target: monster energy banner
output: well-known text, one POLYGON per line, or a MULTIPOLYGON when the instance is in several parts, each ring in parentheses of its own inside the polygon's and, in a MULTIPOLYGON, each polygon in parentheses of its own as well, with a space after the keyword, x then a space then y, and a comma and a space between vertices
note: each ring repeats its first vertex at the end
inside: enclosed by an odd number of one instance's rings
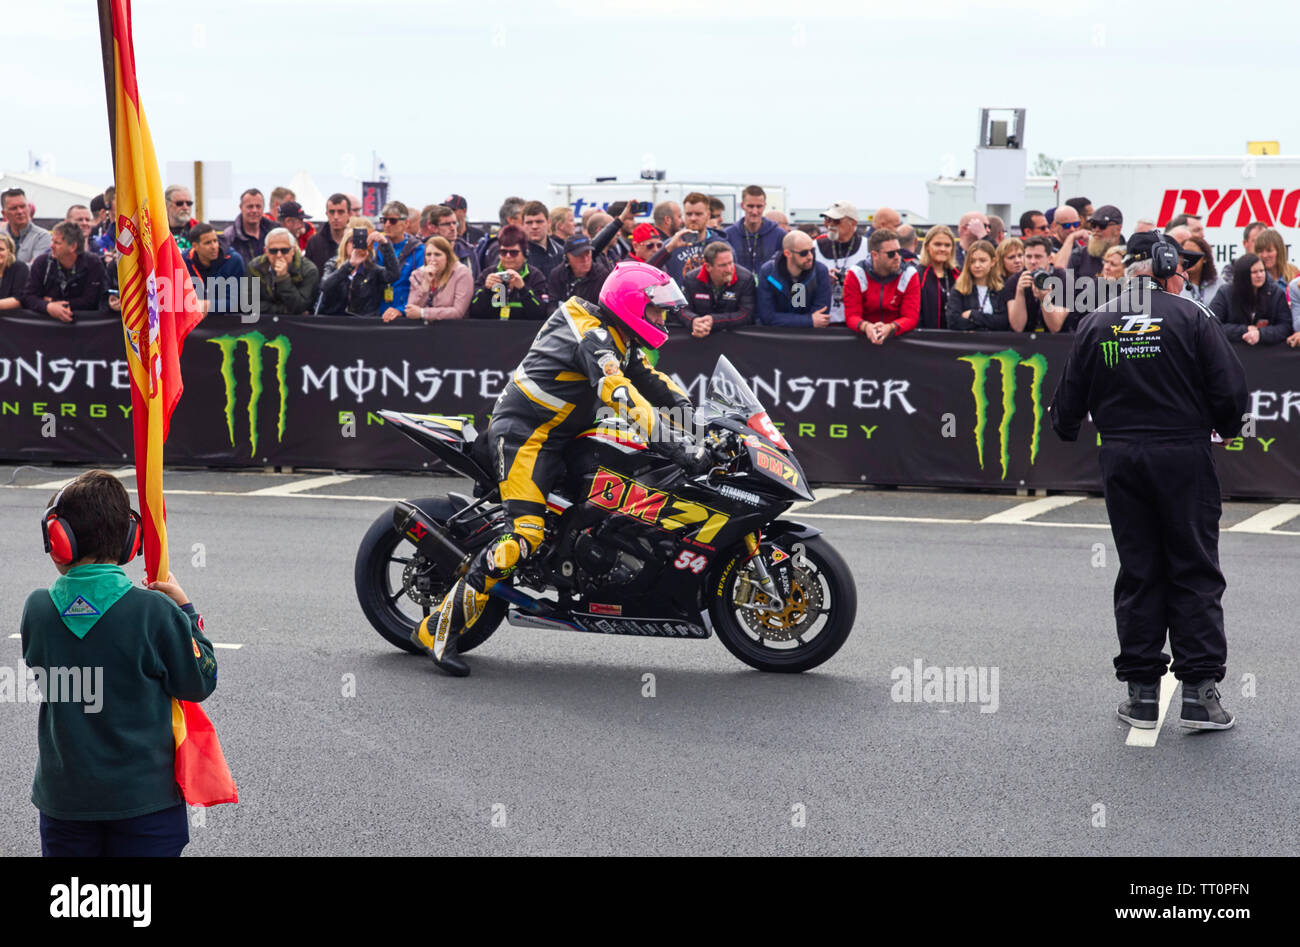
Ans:
MULTIPOLYGON (((1086 424, 1077 444, 1062 444, 1052 431, 1046 414, 1073 338, 1040 334, 920 332, 877 346, 841 330, 781 330, 752 328, 697 339, 674 333, 657 362, 698 401, 718 354, 726 354, 751 383, 815 482, 1099 490, 1096 431, 1086 424)), ((395 323, 328 317, 308 318, 264 317, 253 325, 213 316, 188 336, 182 361, 186 391, 173 418, 165 458, 170 465, 416 470, 437 467, 432 458, 381 422, 381 408, 471 416, 482 431, 493 403, 534 336, 537 325, 491 322, 395 323)), ((71 326, 29 314, 0 316, 0 455, 9 462, 123 464, 131 455, 130 394, 120 326, 115 317, 80 315, 71 326)), ((1215 451, 1227 495, 1300 498, 1300 354, 1292 349, 1236 346, 1248 373, 1255 435, 1219 443, 1215 451)), ((1112 343, 1108 363, 1152 354, 1132 343, 1112 343)))

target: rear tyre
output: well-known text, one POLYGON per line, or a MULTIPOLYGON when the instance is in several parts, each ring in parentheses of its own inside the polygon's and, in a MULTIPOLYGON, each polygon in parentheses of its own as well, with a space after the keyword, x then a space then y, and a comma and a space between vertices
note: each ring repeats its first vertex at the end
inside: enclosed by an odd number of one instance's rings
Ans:
MULTIPOLYGON (((419 555, 415 546, 395 529, 393 519, 395 507, 389 507, 370 527, 361 541, 355 561, 354 578, 359 604, 370 623, 388 642, 410 654, 426 653, 410 641, 410 635, 423 617, 425 606, 435 608, 452 584, 451 575, 438 573, 419 555)), ((458 644, 460 653, 467 653, 486 641, 496 629, 506 614, 507 603, 492 596, 474 626, 460 637, 458 644)), ((425 498, 411 501, 439 523, 444 523, 457 509, 446 498, 425 498)))
MULTIPOLYGON (((824 663, 839 650, 852 630, 856 615, 856 589, 850 569, 837 552, 824 538, 817 536, 781 545, 790 556, 783 565, 790 579, 788 592, 778 580, 786 605, 780 612, 755 610, 735 604, 737 586, 743 577, 754 580, 747 552, 741 548, 724 568, 724 578, 708 610, 718 638, 735 657, 758 670, 781 673, 799 673, 824 663)), ((761 551, 775 580, 779 576, 778 568, 770 563, 773 547, 765 541, 761 551)), ((761 602, 767 597, 756 593, 761 602)))

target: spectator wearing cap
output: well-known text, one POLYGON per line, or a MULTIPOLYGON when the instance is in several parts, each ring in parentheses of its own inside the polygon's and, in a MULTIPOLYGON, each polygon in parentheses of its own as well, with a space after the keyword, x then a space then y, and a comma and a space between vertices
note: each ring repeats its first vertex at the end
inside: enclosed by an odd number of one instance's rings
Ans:
POLYGON ((238 218, 222 232, 222 240, 228 248, 241 256, 246 264, 263 253, 266 235, 277 226, 275 221, 264 214, 264 199, 262 193, 257 188, 249 188, 242 193, 240 199, 240 212, 238 218))
MULTIPOLYGON (((520 197, 506 197, 498 211, 500 227, 513 226, 523 229, 522 210, 527 201, 520 197)), ((482 238, 475 245, 475 250, 480 266, 480 273, 495 269, 497 261, 497 235, 490 235, 482 238)))
POLYGON ((573 296, 591 302, 598 300, 601 287, 612 269, 612 265, 604 254, 593 253, 593 240, 585 234, 576 234, 565 241, 563 261, 551 271, 547 279, 549 302, 552 311, 573 296))
POLYGON ((821 215, 827 232, 815 241, 816 259, 825 265, 832 281, 832 288, 830 314, 832 324, 845 322, 843 295, 844 281, 851 267, 868 259, 867 239, 857 233, 859 215, 857 206, 848 201, 841 200, 831 204, 821 215))
POLYGON ((268 206, 268 216, 278 222, 282 222, 283 218, 281 207, 287 201, 296 201, 296 195, 290 188, 283 186, 278 186, 271 191, 268 206))
POLYGON ((61 322, 72 322, 74 311, 99 311, 102 307, 106 278, 104 267, 96 254, 84 252, 81 232, 78 226, 65 221, 55 225, 51 234, 50 250, 39 256, 32 262, 22 296, 23 308, 47 315, 61 322))
POLYGON ((397 257, 399 275, 384 291, 385 306, 382 315, 388 316, 391 309, 394 318, 402 315, 407 305, 410 288, 410 277, 413 270, 424 265, 424 245, 419 239, 408 234, 405 229, 410 210, 400 201, 389 201, 381 210, 381 222, 384 234, 397 257))
POLYGON ((0 232, 0 310, 18 309, 22 307, 21 293, 25 290, 29 269, 27 264, 17 260, 14 242, 7 233, 0 232))
POLYGON ((725 234, 709 227, 710 198, 701 192, 692 192, 683 199, 683 228, 673 234, 663 249, 667 256, 663 268, 680 286, 703 265, 703 252, 708 243, 716 241, 726 242, 725 234))
POLYGON ((954 264, 955 251, 959 246, 950 229, 945 226, 937 225, 930 228, 925 234, 917 267, 919 308, 918 313, 918 326, 923 329, 953 328, 946 322, 947 300, 962 269, 954 264))
POLYGON ((478 228, 470 225, 467 221, 467 202, 463 196, 456 194, 451 194, 447 199, 443 201, 443 205, 453 210, 457 223, 457 236, 462 239, 471 246, 475 245, 487 235, 478 228))
POLYGON ((308 242, 305 253, 323 275, 326 264, 338 254, 339 242, 348 228, 351 215, 349 198, 344 193, 336 192, 326 199, 327 227, 316 233, 308 242))
POLYGON ((830 325, 831 281, 826 266, 815 259, 814 239, 802 231, 792 230, 783 237, 782 252, 763 264, 758 275, 756 290, 756 320, 757 324, 823 328, 830 325))
MULTIPOLYGON (((444 236, 435 234, 425 242, 424 265, 414 271, 411 276, 411 286, 405 313, 408 319, 418 319, 426 322, 465 318, 473 293, 474 280, 468 266, 456 259, 451 242, 444 236)), ((384 321, 391 321, 397 317, 384 314, 384 321)))
POLYGON ((315 265, 300 252, 290 230, 284 227, 277 227, 266 236, 264 254, 254 259, 249 265, 249 273, 260 280, 260 309, 270 314, 306 315, 314 311, 321 276, 315 265))
POLYGON ((752 274, 757 272, 761 265, 780 252, 784 232, 773 222, 765 218, 766 196, 764 189, 757 185, 749 185, 742 193, 741 201, 742 219, 733 224, 725 230, 726 240, 733 249, 735 264, 747 270, 752 274))
POLYGON ((957 234, 957 245, 955 251, 955 266, 960 269, 964 264, 965 254, 968 248, 976 241, 986 239, 989 232, 989 225, 988 218, 984 213, 977 211, 970 211, 960 216, 957 234))
POLYGON ((51 232, 37 226, 32 221, 27 198, 24 191, 19 188, 11 188, 0 193, 0 204, 5 222, 3 230, 14 242, 16 249, 16 256, 19 261, 30 264, 36 257, 49 251, 51 247, 51 232))
POLYGON ((483 270, 477 280, 468 313, 468 318, 479 319, 524 320, 537 321, 545 318, 548 313, 549 295, 543 275, 529 266, 526 256, 527 237, 522 228, 512 223, 501 228, 496 238, 497 262, 494 268, 483 270))
POLYGON ((309 221, 306 213, 300 204, 293 200, 287 200, 280 203, 278 219, 283 227, 288 230, 295 240, 300 251, 305 252, 311 239, 317 233, 314 227, 309 221))
POLYGON ((1039 235, 1050 236, 1049 222, 1043 212, 1035 210, 1027 210, 1019 217, 1019 225, 1022 239, 1039 235))
POLYGON ((851 268, 845 282, 844 291, 846 326, 876 344, 881 344, 891 337, 910 331, 917 326, 920 313, 920 286, 915 267, 902 263, 896 232, 877 228, 868 239, 869 259, 851 268))
MULTIPOLYGON (((1209 308, 1218 317, 1225 335, 1231 342, 1252 345, 1274 345, 1287 341, 1293 330, 1291 313, 1286 301, 1285 290, 1270 278, 1264 264, 1255 253, 1248 253, 1233 261, 1231 267, 1234 272, 1232 284, 1215 295, 1209 308)), ((1189 255, 1184 251, 1184 261, 1189 255)))
POLYGON ((541 201, 529 201, 522 208, 521 215, 523 228, 528 238, 528 243, 526 248, 529 265, 546 276, 564 261, 565 252, 563 243, 549 235, 549 211, 541 201))
POLYGON ((221 245, 217 229, 210 224, 198 223, 190 230, 191 246, 182 252, 182 258, 195 285, 196 292, 204 303, 205 312, 222 314, 240 311, 240 298, 237 281, 245 276, 246 268, 242 258, 221 245))
POLYGON ((664 236, 656 225, 645 223, 641 223, 634 228, 632 236, 632 251, 628 259, 639 262, 648 262, 658 256, 662 257, 661 251, 665 243, 664 236))
POLYGON ((1081 220, 1076 210, 1072 207, 1065 205, 1048 212, 1051 214, 1049 225, 1055 253, 1071 242, 1074 232, 1081 227, 1081 220))
POLYGON ((705 247, 703 265, 683 288, 688 307, 676 316, 681 324, 690 329, 694 338, 705 338, 714 332, 733 329, 753 323, 756 306, 756 290, 754 274, 747 269, 735 264, 734 248, 728 243, 716 241, 705 247))
POLYGON ((1103 205, 1088 221, 1088 228, 1073 230, 1064 241, 1062 247, 1055 255, 1054 266, 1072 272, 1075 279, 1091 279, 1101 275, 1103 258, 1107 250, 1122 243, 1122 216, 1119 210, 1111 205, 1103 205))

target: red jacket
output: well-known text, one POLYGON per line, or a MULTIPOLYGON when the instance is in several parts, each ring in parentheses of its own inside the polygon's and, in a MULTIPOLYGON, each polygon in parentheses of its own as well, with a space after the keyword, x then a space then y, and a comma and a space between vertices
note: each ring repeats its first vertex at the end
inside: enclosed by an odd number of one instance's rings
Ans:
POLYGON ((920 310, 920 286, 915 267, 904 264, 898 274, 882 279, 871 272, 869 261, 864 261, 850 268, 845 279, 843 294, 846 326, 857 333, 863 320, 870 322, 896 322, 898 334, 910 331, 917 326, 920 310))

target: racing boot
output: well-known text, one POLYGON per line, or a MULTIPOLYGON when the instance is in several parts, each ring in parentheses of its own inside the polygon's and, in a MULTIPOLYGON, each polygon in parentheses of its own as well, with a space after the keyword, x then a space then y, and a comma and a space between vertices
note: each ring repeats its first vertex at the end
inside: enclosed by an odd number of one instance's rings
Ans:
POLYGON ((1157 725, 1159 714, 1159 680, 1148 684, 1132 681, 1127 682, 1128 688, 1128 700, 1118 706, 1118 716, 1133 727, 1144 729, 1154 729, 1157 725))
POLYGON ((1211 678, 1196 682, 1183 681, 1183 699, 1180 723, 1182 727, 1195 730, 1224 730, 1232 728, 1235 722, 1235 717, 1222 707, 1216 681, 1211 678))

